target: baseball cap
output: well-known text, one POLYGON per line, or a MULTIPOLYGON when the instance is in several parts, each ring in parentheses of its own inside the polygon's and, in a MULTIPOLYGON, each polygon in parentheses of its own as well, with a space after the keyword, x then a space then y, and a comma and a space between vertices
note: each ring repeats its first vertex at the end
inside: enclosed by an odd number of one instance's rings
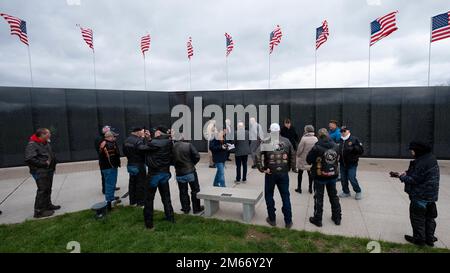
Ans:
POLYGON ((277 123, 272 123, 270 126, 270 132, 279 132, 280 130, 280 125, 277 123))

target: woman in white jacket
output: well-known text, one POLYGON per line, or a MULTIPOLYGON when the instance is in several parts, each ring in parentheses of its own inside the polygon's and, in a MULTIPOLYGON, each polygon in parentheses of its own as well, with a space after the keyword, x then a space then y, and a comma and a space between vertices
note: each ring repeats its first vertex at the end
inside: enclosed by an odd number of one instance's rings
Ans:
POLYGON ((296 154, 296 167, 298 170, 298 186, 295 191, 299 193, 303 193, 301 188, 303 172, 307 171, 308 176, 309 180, 309 193, 313 193, 313 186, 312 188, 313 179, 310 170, 311 166, 307 164, 306 159, 309 152, 313 147, 318 140, 314 133, 314 127, 311 125, 306 125, 304 128, 304 134, 299 143, 296 154))

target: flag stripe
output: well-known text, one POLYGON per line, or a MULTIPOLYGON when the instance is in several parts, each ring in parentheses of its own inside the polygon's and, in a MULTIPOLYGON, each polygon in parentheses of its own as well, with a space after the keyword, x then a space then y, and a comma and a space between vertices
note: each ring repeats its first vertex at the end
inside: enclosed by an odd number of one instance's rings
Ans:
POLYGON ((274 31, 273 30, 270 34, 269 48, 270 52, 269 51, 270 55, 273 51, 274 47, 281 43, 282 33, 280 26, 278 24, 274 31))
POLYGON ((230 53, 231 53, 234 48, 234 42, 231 35, 227 33, 225 33, 226 41, 226 56, 228 57, 230 53))
POLYGON ((370 46, 371 46, 380 40, 394 32, 398 29, 396 25, 396 14, 399 12, 397 11, 390 13, 375 20, 371 22, 371 35, 370 46))
POLYGON ((192 43, 192 39, 190 36, 187 43, 187 55, 189 60, 191 59, 194 54, 194 52, 192 43))
POLYGON ((450 10, 449 12, 437 15, 432 18, 432 27, 431 42, 434 42, 448 38, 450 38, 450 10))
POLYGON ((93 37, 93 33, 92 29, 86 28, 82 28, 84 27, 79 26, 81 31, 82 37, 88 46, 93 50, 94 50, 93 37))
POLYGON ((141 50, 144 55, 146 54, 144 53, 150 49, 151 38, 149 33, 148 35, 146 35, 142 37, 141 38, 141 50))
POLYGON ((322 26, 316 29, 316 50, 323 44, 327 41, 329 34, 328 24, 326 20, 325 20, 322 25, 322 26))
POLYGON ((28 46, 29 44, 27 35, 26 22, 18 18, 11 16, 7 14, 0 13, 0 17, 1 15, 8 23, 10 25, 11 35, 16 35, 19 37, 20 41, 27 45, 28 46))

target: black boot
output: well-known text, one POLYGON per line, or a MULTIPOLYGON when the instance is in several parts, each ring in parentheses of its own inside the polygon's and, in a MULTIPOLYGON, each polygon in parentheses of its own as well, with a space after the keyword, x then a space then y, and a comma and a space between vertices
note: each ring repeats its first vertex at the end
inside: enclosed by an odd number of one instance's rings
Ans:
POLYGON ((425 242, 418 240, 412 236, 408 235, 405 235, 404 237, 406 241, 407 241, 418 246, 424 246, 425 244, 425 242))
POLYGON ((204 211, 204 206, 203 205, 201 206, 200 207, 198 210, 194 210, 193 212, 194 214, 198 214, 204 211))
POLYGON ((34 218, 43 218, 52 216, 54 213, 54 211, 52 210, 45 210, 43 211, 35 211, 34 216, 34 218))
POLYGON ((318 227, 322 227, 322 222, 318 220, 317 221, 314 217, 310 217, 309 219, 310 223, 318 227))
POLYGON ((52 205, 49 206, 49 210, 57 210, 61 209, 61 206, 57 205, 50 204, 52 205))

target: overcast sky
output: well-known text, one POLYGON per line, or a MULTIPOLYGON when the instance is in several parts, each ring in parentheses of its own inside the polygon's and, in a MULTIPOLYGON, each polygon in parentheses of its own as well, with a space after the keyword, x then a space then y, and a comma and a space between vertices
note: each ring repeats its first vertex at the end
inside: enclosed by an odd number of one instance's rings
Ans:
MULTIPOLYGON (((192 60, 192 90, 226 89, 225 56, 225 32, 230 33, 235 41, 235 48, 228 59, 230 89, 258 89, 267 87, 268 73, 268 46, 269 34, 278 23, 283 31, 282 41, 271 56, 272 88, 314 88, 314 58, 315 30, 325 18, 329 21, 330 39, 317 52, 318 87, 367 87, 368 60, 369 22, 392 11, 398 10, 398 24, 399 30, 372 47, 372 86, 414 86, 427 85, 428 56, 430 17, 450 10, 450 2, 442 0, 282 0, 275 1, 261 0, 127 0, 1 0, 0 11, 21 18, 27 22, 35 87, 93 88, 93 76, 92 53, 81 37, 77 23, 93 29, 96 53, 97 87, 103 89, 125 89, 142 90, 144 86, 143 59, 140 50, 140 37, 149 32, 152 38, 151 50, 147 56, 148 90, 187 90, 189 86, 189 68, 186 50, 187 37, 192 36, 195 55, 192 60)), ((17 36, 11 36, 8 24, 0 17, 0 86, 30 86, 27 47, 19 41, 17 36)), ((432 44, 432 85, 450 84, 450 38, 432 44)))

